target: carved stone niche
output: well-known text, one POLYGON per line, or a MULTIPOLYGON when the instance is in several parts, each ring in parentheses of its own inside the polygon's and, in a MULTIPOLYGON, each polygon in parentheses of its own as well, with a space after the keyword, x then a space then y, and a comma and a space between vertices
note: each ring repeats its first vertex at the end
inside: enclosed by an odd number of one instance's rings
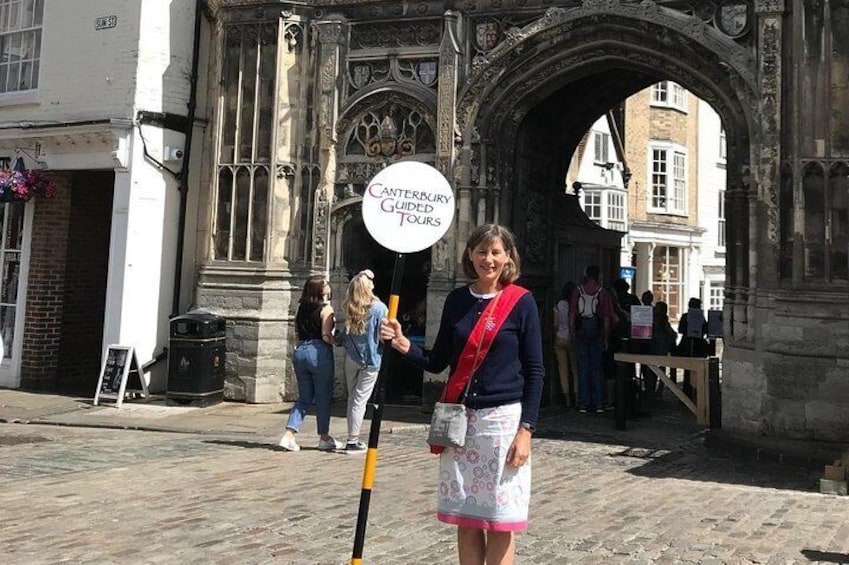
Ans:
POLYGON ((390 101, 383 106, 364 113, 356 123, 345 147, 345 155, 360 155, 370 158, 400 158, 422 153, 431 154, 435 152, 435 143, 433 131, 420 111, 390 101))

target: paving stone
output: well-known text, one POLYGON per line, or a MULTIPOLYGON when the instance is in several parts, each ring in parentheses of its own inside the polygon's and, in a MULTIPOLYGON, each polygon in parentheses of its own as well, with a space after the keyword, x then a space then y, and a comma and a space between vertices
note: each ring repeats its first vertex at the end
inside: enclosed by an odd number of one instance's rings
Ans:
MULTIPOLYGON (((57 563, 179 563, 183 565, 222 563, 342 564, 349 562, 361 486, 363 459, 305 449, 297 454, 276 449, 272 437, 219 436, 6 424, 0 424, 0 563, 18 565, 57 563), (28 442, 35 436, 47 441, 28 442)), ((628 438, 597 429, 583 433, 546 433, 534 440, 533 494, 529 532, 518 537, 518 564, 624 563, 808 563, 803 551, 816 551, 837 563, 840 555, 849 561, 849 498, 816 494, 816 477, 805 471, 753 464, 718 456, 704 447, 699 436, 657 432, 636 437, 635 445, 627 445, 628 438), (633 457, 637 449, 662 456, 633 457)), ((456 564, 455 530, 436 521, 434 483, 437 461, 425 450, 422 432, 389 433, 382 437, 369 517, 364 562, 383 565, 456 564)))

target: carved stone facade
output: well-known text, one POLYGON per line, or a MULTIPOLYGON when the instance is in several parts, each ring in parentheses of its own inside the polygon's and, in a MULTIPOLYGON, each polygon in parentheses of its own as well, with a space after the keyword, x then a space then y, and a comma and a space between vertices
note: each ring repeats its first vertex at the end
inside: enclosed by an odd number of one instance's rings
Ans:
MULTIPOLYGON (((564 180, 569 157, 596 117, 653 82, 673 79, 710 104, 721 115, 727 138, 727 262, 723 415, 725 427, 741 432, 823 439, 849 439, 849 277, 843 272, 847 185, 844 180, 849 147, 836 132, 849 97, 836 87, 821 89, 826 133, 811 133, 811 153, 799 139, 811 105, 811 92, 791 86, 806 51, 799 21, 811 5, 801 1, 557 0, 456 0, 447 11, 443 1, 316 0, 294 3, 253 0, 211 0, 213 75, 227 70, 225 38, 230 27, 260 21, 278 26, 273 147, 270 170, 275 171, 266 247, 261 261, 227 262, 210 250, 202 250, 199 303, 236 316, 244 339, 232 353, 230 382, 251 381, 243 361, 268 355, 259 337, 268 326, 277 340, 276 391, 290 399, 294 393, 287 357, 293 343, 292 323, 299 279, 312 271, 328 273, 338 298, 351 272, 379 252, 364 239, 359 207, 363 188, 378 170, 403 158, 432 163, 454 184, 459 210, 453 229, 417 263, 426 286, 427 342, 433 338, 444 294, 462 281, 459 260, 466 234, 475 224, 497 220, 515 229, 525 261, 525 276, 540 305, 545 324, 563 275, 558 266, 581 226, 564 216, 564 180), (829 217, 820 236, 811 203, 805 210, 805 190, 814 191, 821 176, 829 217), (222 306, 234 296, 257 296, 257 306, 222 306), (824 173, 805 175, 813 158, 824 173)), ((202 223, 218 238, 226 219, 217 179, 212 185, 202 223)), ((227 134, 225 108, 211 111, 210 147, 218 147, 227 134)), ((826 31, 843 24, 841 11, 820 14, 826 31)), ((848 57, 834 35, 823 38, 833 56, 848 57)), ((599 263, 619 252, 603 245, 594 249, 599 263)), ((806 77, 817 93, 820 77, 806 77)), ((244 393, 250 402, 269 399, 244 393)), ((617 264, 608 260, 608 277, 617 264)), ((247 86, 241 96, 256 96, 247 86)))

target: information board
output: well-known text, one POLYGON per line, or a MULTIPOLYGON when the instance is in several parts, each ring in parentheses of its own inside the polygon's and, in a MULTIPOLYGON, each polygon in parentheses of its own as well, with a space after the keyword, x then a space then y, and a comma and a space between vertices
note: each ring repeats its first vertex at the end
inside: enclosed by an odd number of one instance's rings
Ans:
POLYGON ((145 398, 149 396, 147 384, 133 346, 115 345, 108 346, 104 355, 102 366, 94 398, 94 405, 98 405, 101 400, 115 400, 116 407, 120 407, 127 390, 140 390, 145 398), (128 389, 128 381, 130 385, 128 389))
POLYGON ((653 308, 650 306, 641 306, 633 305, 630 308, 631 322, 631 339, 643 339, 648 340, 652 339, 653 321, 653 308))

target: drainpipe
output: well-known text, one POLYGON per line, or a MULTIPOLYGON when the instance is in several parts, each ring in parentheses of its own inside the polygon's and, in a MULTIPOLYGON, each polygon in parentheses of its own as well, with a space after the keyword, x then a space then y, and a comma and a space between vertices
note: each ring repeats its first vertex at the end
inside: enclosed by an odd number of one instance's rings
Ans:
POLYGON ((194 29, 189 98, 187 104, 188 112, 184 148, 184 157, 181 169, 178 176, 178 189, 180 196, 177 244, 175 263, 175 271, 171 317, 177 316, 180 309, 180 296, 182 280, 182 265, 184 253, 184 242, 187 207, 189 165, 191 154, 196 107, 201 27, 201 18, 206 5, 206 0, 196 0, 196 10, 194 18, 194 29))

